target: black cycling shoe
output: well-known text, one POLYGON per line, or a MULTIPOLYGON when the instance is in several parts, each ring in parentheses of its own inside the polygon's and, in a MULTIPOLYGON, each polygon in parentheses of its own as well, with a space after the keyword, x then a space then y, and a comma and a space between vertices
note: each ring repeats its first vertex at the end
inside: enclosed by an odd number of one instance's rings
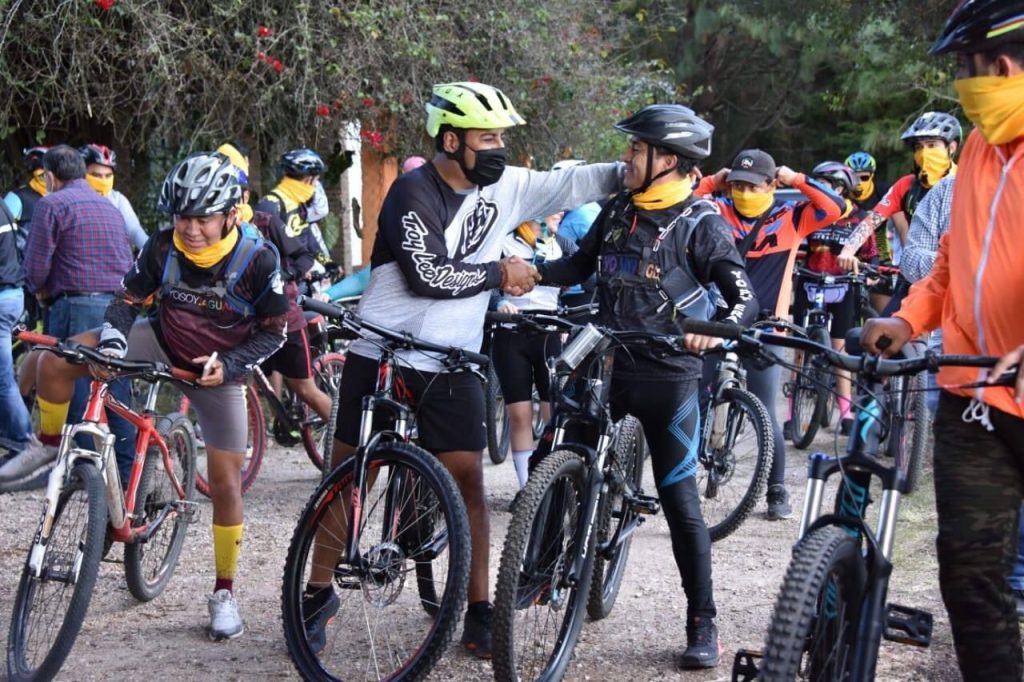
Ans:
POLYGON ((842 418, 840 426, 840 436, 849 436, 852 430, 854 420, 851 418, 842 418))
POLYGON ((717 626, 712 618, 695 617, 688 620, 686 629, 687 635, 687 645, 678 662, 679 667, 683 669, 696 669, 711 668, 718 665, 722 651, 719 644, 717 626))
POLYGON ((784 422, 782 431, 784 440, 792 441, 794 436, 793 431, 793 422, 791 419, 784 422))
POLYGON ((331 586, 311 592, 307 590, 303 595, 302 608, 306 639, 313 653, 318 655, 326 645, 326 628, 328 624, 338 612, 341 601, 331 586))
POLYGON ((488 602, 476 602, 467 608, 461 642, 466 649, 477 658, 488 659, 492 658, 492 634, 493 606, 488 602))

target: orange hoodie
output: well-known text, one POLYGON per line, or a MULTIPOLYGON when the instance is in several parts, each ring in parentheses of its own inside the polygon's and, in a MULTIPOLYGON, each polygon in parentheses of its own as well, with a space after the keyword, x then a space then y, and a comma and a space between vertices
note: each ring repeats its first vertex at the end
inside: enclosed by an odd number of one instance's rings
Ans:
MULTIPOLYGON (((956 183, 953 196, 949 232, 942 238, 934 266, 929 276, 914 284, 896 316, 909 323, 915 335, 942 326, 944 353, 1001 356, 1024 343, 1024 262, 1021 255, 1024 230, 1024 138, 1004 146, 989 145, 975 129, 970 133, 962 153, 958 176, 971 181, 956 183)), ((967 397, 975 397, 1004 412, 1024 418, 1024 407, 1015 403, 1010 388, 988 388, 975 391, 964 389, 952 391, 967 397)), ((983 380, 988 370, 950 367, 941 369, 938 378, 939 384, 960 384, 983 380)))

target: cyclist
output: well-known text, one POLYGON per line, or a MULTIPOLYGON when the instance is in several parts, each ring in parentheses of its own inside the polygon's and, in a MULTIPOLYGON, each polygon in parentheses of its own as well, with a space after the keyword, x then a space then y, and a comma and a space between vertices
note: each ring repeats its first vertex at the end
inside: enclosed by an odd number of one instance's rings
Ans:
MULTIPOLYGON (((829 226, 841 217, 846 204, 829 186, 783 166, 777 168, 773 158, 761 149, 742 150, 735 158, 732 166, 702 180, 696 192, 701 197, 717 191, 716 203, 730 226, 740 255, 746 259, 746 266, 762 309, 779 317, 788 317, 792 269, 799 243, 816 230, 829 226), (808 198, 802 201, 776 201, 774 194, 779 185, 795 187, 808 198)), ((744 360, 749 388, 766 407, 773 425, 774 453, 785 453, 783 433, 774 406, 779 393, 780 367, 775 365, 766 369, 744 360)), ((785 483, 785 456, 774 457, 767 492, 767 517, 772 520, 791 518, 792 511, 785 483)))
MULTIPOLYGON (((889 184, 877 178, 877 161, 872 155, 865 151, 858 151, 851 154, 845 159, 844 164, 854 172, 856 179, 856 185, 848 198, 858 207, 866 213, 874 208, 891 188, 889 184)), ((880 262, 888 263, 892 261, 885 222, 879 225, 874 234, 880 262)))
MULTIPOLYGON (((513 462, 521 489, 526 484, 530 457, 534 443, 533 416, 533 391, 535 386, 545 421, 550 418, 550 389, 547 361, 561 352, 561 337, 559 332, 519 331, 514 325, 506 326, 499 324, 493 331, 490 353, 506 404, 510 422, 510 437, 513 462)), ((534 264, 569 256, 577 250, 576 243, 561 237, 555 232, 562 213, 557 213, 545 218, 526 221, 507 237, 503 249, 503 256, 516 256, 534 264)), ((557 310, 561 287, 540 285, 522 296, 504 295, 496 301, 498 312, 515 313, 523 311, 538 312, 553 312, 557 310)))
MULTIPOLYGON (((124 286, 106 312, 103 327, 74 338, 116 357, 161 362, 201 374, 198 388, 181 388, 191 400, 206 442, 213 511, 213 540, 216 574, 213 594, 208 597, 210 638, 218 640, 241 636, 243 626, 232 588, 243 532, 243 521, 240 473, 247 445, 247 422, 244 396, 240 386, 250 368, 276 351, 283 344, 287 304, 274 250, 261 239, 239 228, 235 205, 241 197, 237 170, 223 154, 199 151, 177 164, 164 181, 157 208, 173 216, 173 229, 158 232, 147 244, 122 282, 124 286), (135 320, 149 297, 158 293, 158 303, 147 318, 135 320)), ((74 379, 89 372, 48 353, 40 359, 38 393, 47 403, 66 411, 74 379)))
MULTIPOLYGON (((505 129, 526 123, 499 89, 477 82, 437 84, 427 105, 427 132, 435 141, 436 154, 428 164, 397 177, 384 200, 372 254, 370 281, 358 307, 361 317, 381 326, 402 330, 427 341, 479 351, 491 289, 499 288, 519 296, 534 287, 536 268, 516 256, 499 260, 506 235, 528 218, 600 198, 618 189, 620 165, 612 164, 587 165, 552 174, 506 166, 505 129)), ((483 485, 482 453, 486 440, 482 382, 469 374, 443 374, 440 361, 417 352, 400 355, 413 370, 404 373, 404 381, 419 407, 417 418, 420 445, 437 454, 457 482, 469 513, 472 548, 467 614, 461 642, 478 657, 491 656, 491 606, 488 600, 489 520, 483 485)), ((335 465, 351 455, 358 440, 361 397, 375 390, 378 370, 376 346, 357 340, 349 350, 342 378, 338 423, 332 460, 335 465)), ((324 645, 326 621, 338 610, 338 599, 331 588, 332 575, 329 567, 311 571, 303 613, 314 614, 307 623, 307 638, 314 650, 324 645)), ((336 560, 327 546, 314 547, 316 566, 330 567, 336 560)))
POLYGON ((86 164, 86 180, 93 189, 106 198, 117 208, 124 218, 126 231, 131 242, 136 249, 141 249, 148 238, 129 200, 121 193, 113 188, 115 171, 117 166, 117 154, 107 146, 91 143, 78 148, 86 164))
POLYGON ((19 254, 23 252, 28 230, 33 215, 36 202, 48 193, 44 177, 45 172, 42 163, 42 159, 49 147, 45 146, 35 146, 23 149, 22 156, 24 165, 31 175, 28 181, 23 185, 5 195, 4 201, 16 220, 18 225, 17 244, 19 254))
POLYGON ((14 374, 11 333, 18 323, 23 310, 24 298, 22 292, 23 272, 16 243, 17 222, 4 202, 0 202, 0 442, 14 454, 24 449, 29 442, 32 432, 30 416, 17 387, 14 374))
MULTIPOLYGON (((860 224, 840 254, 839 263, 846 271, 853 270, 856 252, 864 242, 868 234, 873 232, 886 220, 891 220, 895 228, 897 241, 892 248, 893 263, 899 265, 899 250, 906 244, 909 225, 918 204, 928 191, 944 177, 957 173, 953 157, 962 139, 961 125, 955 117, 942 112, 924 112, 902 133, 901 138, 913 153, 915 171, 900 178, 860 224)), ((883 308, 885 315, 897 309, 910 284, 901 275, 892 297, 883 308)))
MULTIPOLYGON (((603 323, 617 329, 638 329, 669 334, 678 333, 677 319, 688 317, 706 319, 712 311, 707 287, 714 282, 727 303, 723 318, 744 326, 756 319, 758 304, 727 225, 714 204, 691 196, 698 163, 710 155, 713 127, 685 106, 649 105, 614 126, 631 137, 626 153, 625 190, 610 200, 572 257, 541 263, 538 267, 543 282, 564 285, 579 283, 597 271, 599 308, 603 323)), ((695 477, 700 436, 697 380, 702 372, 700 359, 690 356, 663 357, 634 350, 616 353, 611 390, 612 419, 621 419, 627 412, 639 418, 649 444, 658 492, 671 532, 673 551, 687 600, 686 647, 678 662, 683 669, 714 667, 720 658, 711 576, 711 548, 695 477)), ((717 340, 692 334, 686 338, 687 348, 694 353, 718 345, 717 340)))
MULTIPOLYGON (((808 270, 824 274, 840 275, 846 272, 838 265, 837 257, 849 236, 866 214, 850 198, 856 184, 852 170, 843 163, 827 161, 813 168, 812 177, 828 185, 845 200, 846 206, 843 217, 831 225, 809 235, 807 241, 808 253, 805 265, 808 270)), ((811 300, 820 289, 823 293, 827 312, 832 316, 830 334, 834 348, 842 350, 847 330, 859 325, 858 312, 859 306, 851 286, 847 284, 826 285, 816 281, 801 281, 794 291, 794 320, 802 321, 811 306, 811 300)), ((851 387, 849 371, 836 371, 841 434, 848 435, 853 423, 850 413, 851 387)), ((878 255, 873 233, 862 246, 857 255, 863 262, 877 262, 878 255)))
MULTIPOLYGON (((961 159, 961 179, 954 184, 949 232, 942 237, 931 274, 914 284, 895 317, 869 320, 862 337, 867 350, 878 353, 880 337, 887 337, 886 355, 898 352, 908 340, 941 325, 945 353, 1010 356, 994 372, 965 368, 942 368, 937 380, 947 388, 995 376, 1008 366, 1019 363, 1024 320, 1018 313, 1024 276, 1018 256, 1020 240, 1019 218, 1024 206, 1024 0, 966 0, 952 12, 931 54, 957 53, 958 68, 954 85, 966 115, 977 127, 969 134, 961 159)), ((942 391, 935 422, 934 473, 938 524, 937 551, 940 587, 949 617, 959 666, 965 680, 1020 680, 1024 674, 1019 626, 1007 577, 1013 567, 1024 478, 1024 415, 1019 388, 947 389, 942 391)))

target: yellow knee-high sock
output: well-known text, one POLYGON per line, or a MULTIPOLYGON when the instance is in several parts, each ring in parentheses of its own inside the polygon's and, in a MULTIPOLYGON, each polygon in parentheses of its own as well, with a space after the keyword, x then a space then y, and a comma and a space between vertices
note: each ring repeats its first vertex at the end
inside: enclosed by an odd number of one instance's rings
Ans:
POLYGON ((214 524, 212 526, 216 575, 215 592, 221 589, 232 591, 237 562, 241 547, 243 532, 243 524, 232 526, 222 526, 214 524))
POLYGON ((37 400, 40 413, 40 441, 49 445, 59 445, 62 429, 67 419, 70 402, 52 403, 38 396, 37 400))

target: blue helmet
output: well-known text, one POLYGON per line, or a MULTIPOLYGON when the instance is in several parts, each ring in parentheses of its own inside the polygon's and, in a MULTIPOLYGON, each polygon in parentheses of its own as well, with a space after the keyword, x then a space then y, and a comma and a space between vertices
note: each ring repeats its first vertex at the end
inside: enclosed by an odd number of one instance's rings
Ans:
POLYGON ((845 164, 855 172, 867 172, 874 173, 877 168, 877 164, 875 158, 867 152, 859 151, 852 154, 845 159, 845 164))
POLYGON ((300 148, 289 151, 282 155, 279 167, 284 174, 290 177, 299 178, 324 174, 326 166, 319 154, 309 148, 300 148))

